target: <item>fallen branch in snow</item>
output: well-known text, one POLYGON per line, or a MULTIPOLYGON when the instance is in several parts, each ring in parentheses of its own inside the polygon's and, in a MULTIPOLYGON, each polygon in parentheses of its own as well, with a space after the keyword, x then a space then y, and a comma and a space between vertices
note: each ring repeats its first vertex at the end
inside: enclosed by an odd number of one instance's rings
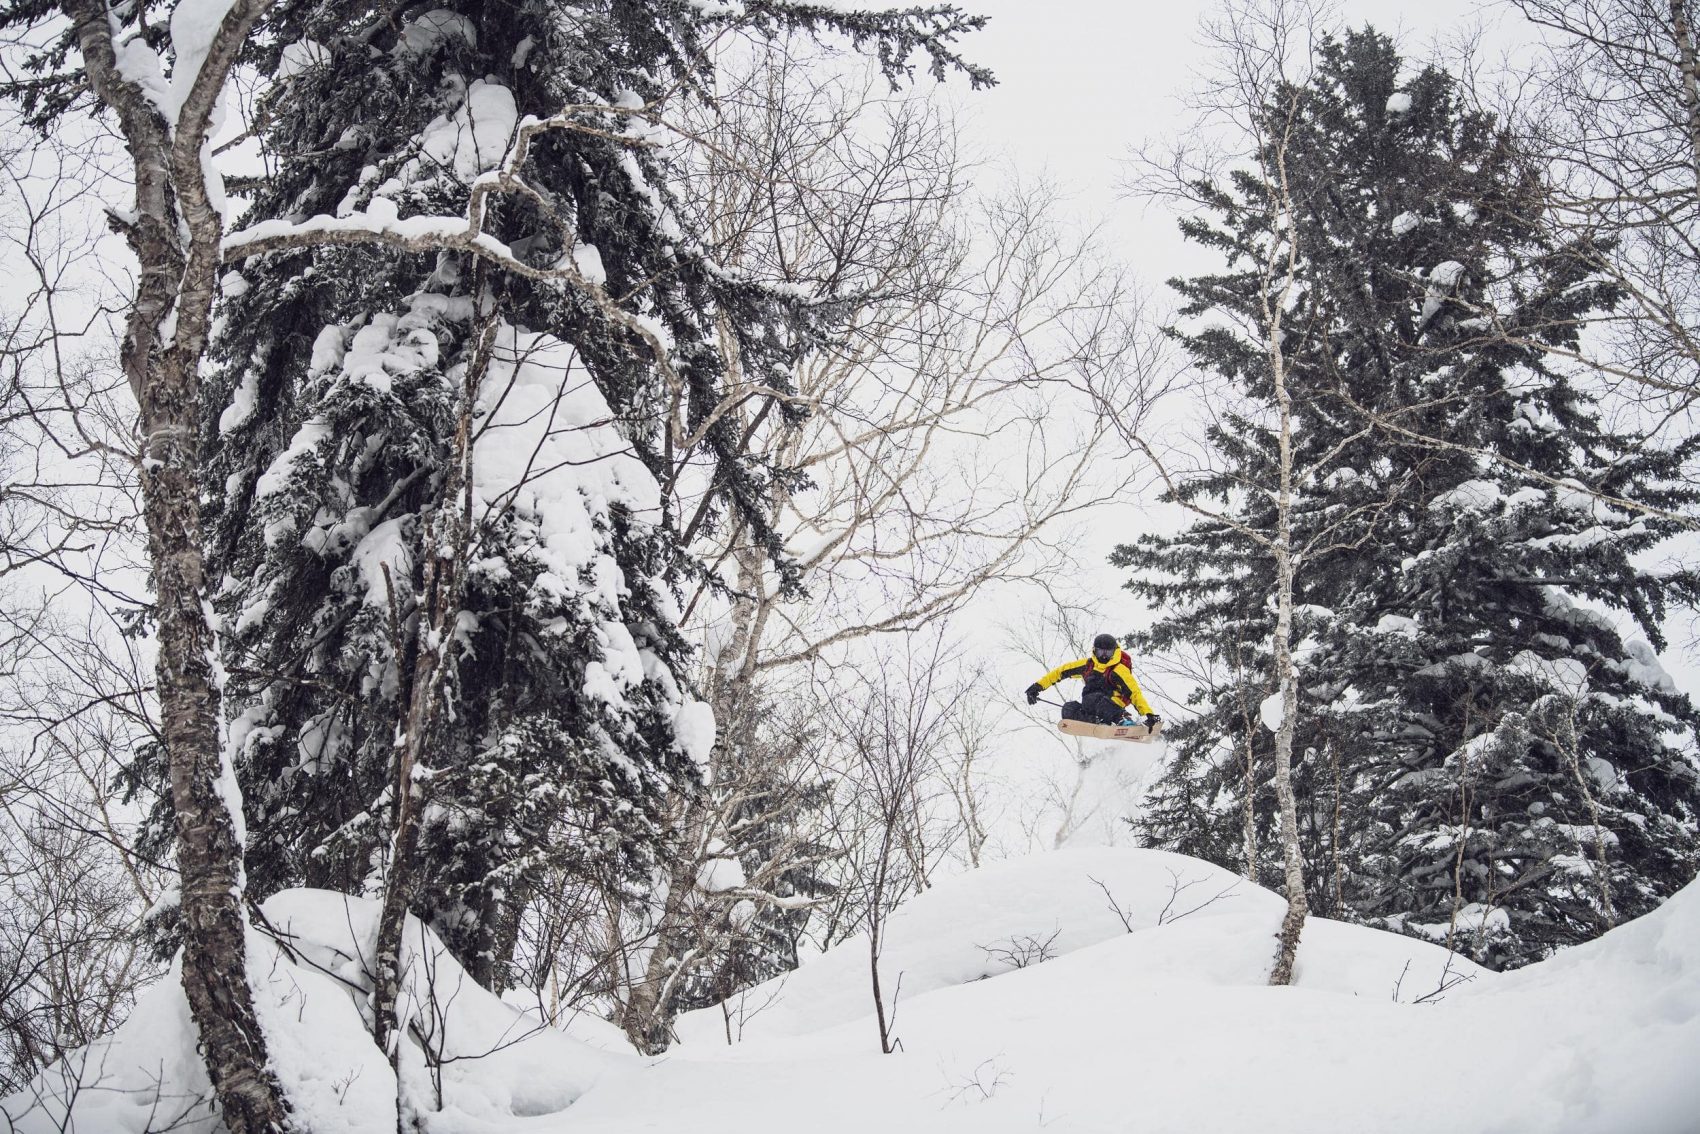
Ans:
MULTIPOLYGON (((1178 913, 1172 912, 1178 898, 1187 890, 1202 883, 1206 879, 1190 879, 1183 882, 1178 872, 1171 868, 1169 872, 1172 881, 1168 900, 1158 915, 1156 925, 1160 926, 1174 922, 1198 912, 1237 892, 1238 881, 1193 907, 1178 913)), ((1107 885, 1101 880, 1091 875, 1087 876, 1104 894, 1111 910, 1122 924, 1126 932, 1131 933, 1135 931, 1132 912, 1122 906, 1107 885)))

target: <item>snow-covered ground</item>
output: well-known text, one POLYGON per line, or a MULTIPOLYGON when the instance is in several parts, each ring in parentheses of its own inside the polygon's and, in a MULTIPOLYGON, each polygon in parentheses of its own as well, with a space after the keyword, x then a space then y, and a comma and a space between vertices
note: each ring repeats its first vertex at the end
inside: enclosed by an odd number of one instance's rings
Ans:
MULTIPOLYGON (((1657 912, 1548 962, 1510 974, 1490 974, 1416 939, 1315 919, 1306 927, 1295 988, 1264 986, 1282 901, 1209 864, 1162 852, 1103 848, 1064 850, 986 867, 935 887, 892 917, 881 965, 888 990, 901 979, 895 1027, 902 1051, 882 1056, 869 994, 867 945, 855 941, 814 959, 783 981, 749 992, 730 1014, 711 1009, 681 1020, 681 1043, 657 1060, 622 1052, 612 1030, 581 1021, 573 1036, 535 1028, 525 1015, 466 982, 439 956, 431 974, 447 1007, 432 1028, 445 1050, 441 1110, 423 1117, 431 1134, 848 1131, 1164 1131, 1679 1132, 1700 1130, 1700 884, 1689 886, 1657 912)), ((393 1078, 363 1034, 357 942, 370 933, 371 906, 325 893, 290 892, 266 904, 270 920, 296 936, 293 959, 258 935, 253 966, 273 1052, 306 1130, 393 1131, 393 1078)), ((72 1062, 83 1077, 74 1130, 121 1133, 164 1128, 205 1089, 179 990, 171 980, 152 991, 117 1035, 72 1062)), ((3 1105, 21 1131, 61 1129, 46 1096, 67 1078, 62 1069, 3 1105)), ((430 1074, 413 1058, 406 1073, 423 1097, 435 1098, 430 1074)), ((423 990, 431 940, 415 938, 416 989, 423 990)), ((177 1129, 208 1129, 204 1117, 177 1129)))

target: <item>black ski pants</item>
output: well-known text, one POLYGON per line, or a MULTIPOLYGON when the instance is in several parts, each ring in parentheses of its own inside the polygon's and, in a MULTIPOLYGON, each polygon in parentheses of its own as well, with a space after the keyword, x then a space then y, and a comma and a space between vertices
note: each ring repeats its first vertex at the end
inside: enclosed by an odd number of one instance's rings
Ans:
POLYGON ((1126 710, 1116 705, 1108 693, 1094 690, 1084 693, 1080 701, 1069 701, 1063 706, 1062 715, 1063 719, 1077 720, 1098 724, 1110 724, 1118 722, 1123 716, 1126 710))

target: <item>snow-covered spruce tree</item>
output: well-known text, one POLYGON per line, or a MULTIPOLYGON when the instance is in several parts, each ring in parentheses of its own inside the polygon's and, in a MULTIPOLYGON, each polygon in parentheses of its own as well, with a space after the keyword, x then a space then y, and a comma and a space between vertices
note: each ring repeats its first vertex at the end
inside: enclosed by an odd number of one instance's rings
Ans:
POLYGON ((683 690, 673 583, 690 565, 660 478, 682 468, 704 484, 699 524, 730 515, 778 558, 759 506, 769 481, 787 474, 747 455, 726 405, 753 400, 789 417, 789 363, 830 325, 832 302, 810 303, 716 267, 670 183, 680 139, 663 124, 675 100, 714 97, 709 45, 717 36, 843 33, 897 76, 916 50, 940 73, 959 65, 948 44, 978 22, 942 8, 871 15, 764 1, 716 11, 662 1, 491 5, 469 2, 395 12, 363 5, 287 2, 274 8, 255 66, 275 79, 254 117, 269 172, 254 185, 247 230, 234 236, 212 412, 205 423, 209 533, 223 632, 231 747, 249 806, 249 862, 256 896, 301 883, 357 892, 385 887, 400 868, 414 871, 407 897, 479 979, 499 987, 527 892, 544 863, 638 876, 664 838, 663 803, 693 782, 711 733, 683 690), (678 405, 687 430, 662 429, 678 405))
MULTIPOLYGON (((1700 787, 1692 748, 1697 715, 1652 660, 1666 604, 1695 596, 1692 572, 1649 573, 1642 555, 1679 530, 1696 499, 1673 484, 1684 455, 1605 428, 1593 401, 1549 364, 1548 348, 1573 346, 1576 321, 1615 300, 1571 250, 1542 238, 1540 173, 1494 120, 1467 108, 1452 78, 1432 67, 1405 78, 1391 42, 1367 29, 1321 45, 1315 80, 1278 96, 1299 108, 1286 152, 1301 279, 1285 346, 1296 403, 1300 490, 1295 515, 1302 705, 1296 778, 1312 908, 1456 942, 1494 966, 1522 964, 1646 910, 1694 876, 1700 787)), ((1262 872, 1273 872, 1268 732, 1247 724, 1271 688, 1267 645, 1273 623, 1266 558, 1251 537, 1272 524, 1275 443, 1257 411, 1271 396, 1260 354, 1236 330, 1258 301, 1246 263, 1285 221, 1245 180, 1201 188, 1215 217, 1183 222, 1188 234, 1228 258, 1226 273, 1179 281, 1186 321, 1175 332, 1199 368, 1224 380, 1245 412, 1222 415, 1210 433, 1217 467, 1179 491, 1221 504, 1225 519, 1117 549, 1115 561, 1138 571, 1130 586, 1167 612, 1138 641, 1142 650, 1204 645, 1224 676, 1194 697, 1199 716, 1172 729, 1173 754, 1139 827, 1145 840, 1231 865, 1242 862, 1249 759, 1262 872)))

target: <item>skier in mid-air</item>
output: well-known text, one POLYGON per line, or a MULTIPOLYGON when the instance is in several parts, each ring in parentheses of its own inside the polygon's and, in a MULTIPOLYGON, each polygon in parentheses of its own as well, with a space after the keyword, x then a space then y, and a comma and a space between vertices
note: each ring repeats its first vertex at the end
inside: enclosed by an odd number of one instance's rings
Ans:
POLYGON ((1155 731, 1161 720, 1146 700, 1131 670, 1128 656, 1119 646, 1115 636, 1104 633, 1094 637, 1091 655, 1056 667, 1026 689, 1028 704, 1036 704, 1042 691, 1067 678, 1079 678, 1085 683, 1080 700, 1067 702, 1062 709, 1062 719, 1083 721, 1094 724, 1117 724, 1132 723, 1131 712, 1136 711, 1143 714, 1146 726, 1155 731))

